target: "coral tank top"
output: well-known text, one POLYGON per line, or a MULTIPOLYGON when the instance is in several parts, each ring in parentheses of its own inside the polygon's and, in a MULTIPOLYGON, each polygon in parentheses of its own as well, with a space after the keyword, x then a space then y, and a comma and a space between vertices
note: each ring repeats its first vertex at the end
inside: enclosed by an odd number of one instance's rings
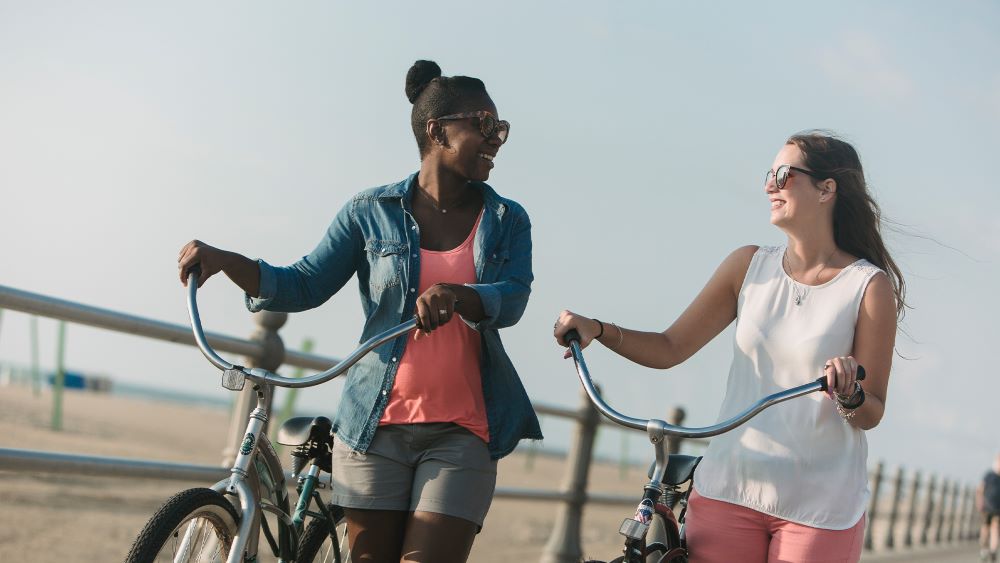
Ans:
MULTIPOLYGON (((418 340, 410 340, 401 358, 387 407, 380 421, 379 425, 443 422, 450 422, 460 425, 488 443, 489 436, 480 370, 481 343, 480 334, 455 315, 448 323, 418 340)), ((420 249, 420 276, 418 289, 421 294, 436 283, 464 284, 477 282, 473 254, 473 241, 482 217, 482 211, 467 239, 456 248, 446 251, 435 251, 420 249)))

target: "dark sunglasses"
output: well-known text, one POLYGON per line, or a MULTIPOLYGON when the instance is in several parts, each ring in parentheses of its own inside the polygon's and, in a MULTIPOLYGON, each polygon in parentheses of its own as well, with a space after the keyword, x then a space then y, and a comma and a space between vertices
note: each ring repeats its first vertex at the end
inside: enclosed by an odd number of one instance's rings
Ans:
POLYGON ((491 138, 494 134, 499 137, 501 144, 505 143, 508 137, 510 129, 510 125, 508 121, 504 120, 499 120, 490 112, 484 110, 482 111, 470 112, 447 115, 435 118, 439 121, 472 118, 478 119, 480 132, 485 138, 491 138))
POLYGON ((783 189, 788 178, 791 170, 802 173, 818 180, 825 179, 825 177, 812 171, 786 164, 778 167, 777 172, 768 169, 765 180, 765 187, 773 176, 776 185, 779 190, 783 189))

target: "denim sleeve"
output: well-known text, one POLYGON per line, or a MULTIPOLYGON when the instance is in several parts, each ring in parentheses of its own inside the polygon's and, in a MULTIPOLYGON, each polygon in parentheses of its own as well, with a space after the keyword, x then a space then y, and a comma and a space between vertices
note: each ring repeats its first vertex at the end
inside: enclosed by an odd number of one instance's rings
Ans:
POLYGON ((531 256, 532 248, 530 219, 522 209, 513 221, 508 260, 501 266, 496 283, 465 284, 469 287, 477 291, 482 301, 485 317, 477 323, 466 322, 473 328, 481 332, 486 329, 498 329, 512 326, 519 321, 527 305, 533 279, 531 256))
POLYGON ((311 253, 290 266, 275 267, 259 259, 260 277, 259 297, 245 296, 247 308, 252 312, 263 310, 286 312, 296 312, 314 308, 322 304, 343 287, 356 271, 362 247, 360 234, 353 220, 353 201, 347 204, 335 217, 322 240, 311 253))

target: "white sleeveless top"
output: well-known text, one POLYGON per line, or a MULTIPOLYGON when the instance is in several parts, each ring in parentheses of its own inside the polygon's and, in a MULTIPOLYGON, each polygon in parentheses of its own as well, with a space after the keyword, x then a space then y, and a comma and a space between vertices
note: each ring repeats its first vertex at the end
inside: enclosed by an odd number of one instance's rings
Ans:
MULTIPOLYGON (((713 438, 695 475, 695 489, 704 497, 737 504, 789 521, 823 529, 842 530, 854 526, 865 511, 869 496, 866 470, 867 444, 864 432, 847 424, 837 413, 834 404, 825 394, 817 392, 772 406, 733 431, 713 438)), ((830 357, 851 355, 859 308, 868 283, 880 269, 863 259, 848 266, 825 284, 810 287, 793 281, 781 266, 785 247, 761 247, 752 258, 739 295, 733 361, 718 421, 727 420, 764 396, 815 380, 822 375, 823 365, 830 357)))

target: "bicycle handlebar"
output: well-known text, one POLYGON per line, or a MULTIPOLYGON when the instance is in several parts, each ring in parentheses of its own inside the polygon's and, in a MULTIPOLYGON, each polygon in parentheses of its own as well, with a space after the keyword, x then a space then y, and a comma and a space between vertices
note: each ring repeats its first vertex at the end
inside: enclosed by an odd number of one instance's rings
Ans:
MULTIPOLYGON (((745 422, 763 410, 778 403, 817 391, 827 391, 827 384, 825 376, 806 384, 766 396, 755 403, 741 413, 727 420, 711 426, 691 428, 672 425, 664 421, 656 419, 640 419, 627 416, 611 408, 597 392, 583 357, 579 343, 580 337, 576 330, 571 330, 564 335, 564 339, 569 345, 580 380, 590 399, 603 415, 620 425, 649 432, 655 429, 658 433, 685 438, 701 438, 714 436, 729 431, 745 422)), ((857 380, 862 380, 866 377, 863 366, 858 366, 857 380)))
POLYGON ((219 356, 209 344, 203 329, 199 315, 196 296, 198 288, 198 279, 201 273, 200 265, 196 265, 188 269, 188 290, 187 301, 192 328, 197 345, 204 355, 211 363, 224 372, 234 370, 241 372, 250 380, 283 387, 296 388, 308 387, 320 384, 339 376, 373 349, 417 327, 417 319, 411 319, 372 337, 360 345, 354 352, 326 371, 302 378, 292 378, 284 377, 262 368, 247 368, 229 362, 219 356))

